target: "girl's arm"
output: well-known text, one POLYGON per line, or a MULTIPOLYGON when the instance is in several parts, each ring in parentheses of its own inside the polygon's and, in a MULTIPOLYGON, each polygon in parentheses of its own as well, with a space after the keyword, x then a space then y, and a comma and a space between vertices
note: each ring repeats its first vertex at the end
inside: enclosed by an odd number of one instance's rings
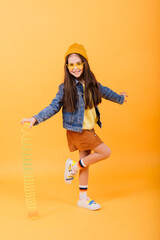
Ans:
POLYGON ((99 87, 101 94, 104 99, 108 100, 121 104, 123 104, 124 101, 126 101, 125 98, 126 97, 128 96, 124 94, 120 95, 122 94, 118 94, 110 89, 110 88, 103 86, 99 83, 99 87))
POLYGON ((45 108, 36 115, 32 116, 37 120, 33 125, 33 126, 37 125, 42 122, 48 119, 54 115, 58 112, 59 112, 62 106, 63 92, 63 85, 62 83, 59 87, 59 90, 57 94, 56 95, 56 96, 52 101, 50 105, 45 108))

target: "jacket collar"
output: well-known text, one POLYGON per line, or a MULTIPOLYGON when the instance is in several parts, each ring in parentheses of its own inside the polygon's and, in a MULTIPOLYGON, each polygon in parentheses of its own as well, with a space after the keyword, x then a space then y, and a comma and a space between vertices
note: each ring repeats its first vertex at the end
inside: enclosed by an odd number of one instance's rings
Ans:
POLYGON ((74 78, 76 85, 77 85, 81 84, 80 80, 79 82, 76 78, 74 78))

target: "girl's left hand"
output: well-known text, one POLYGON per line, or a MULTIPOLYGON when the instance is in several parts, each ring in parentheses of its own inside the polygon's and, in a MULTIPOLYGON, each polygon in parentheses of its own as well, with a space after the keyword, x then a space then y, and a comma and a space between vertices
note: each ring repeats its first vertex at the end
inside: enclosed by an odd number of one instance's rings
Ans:
POLYGON ((126 92, 122 92, 119 94, 124 96, 124 102, 127 102, 126 97, 128 97, 127 93, 126 92))

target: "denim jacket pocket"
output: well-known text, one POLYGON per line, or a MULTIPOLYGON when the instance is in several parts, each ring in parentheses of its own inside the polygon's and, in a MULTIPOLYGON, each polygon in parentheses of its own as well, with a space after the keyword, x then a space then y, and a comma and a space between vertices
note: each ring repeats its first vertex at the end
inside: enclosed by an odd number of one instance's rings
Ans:
POLYGON ((64 118, 64 122, 71 124, 74 122, 74 114, 69 112, 65 112, 63 116, 64 118))

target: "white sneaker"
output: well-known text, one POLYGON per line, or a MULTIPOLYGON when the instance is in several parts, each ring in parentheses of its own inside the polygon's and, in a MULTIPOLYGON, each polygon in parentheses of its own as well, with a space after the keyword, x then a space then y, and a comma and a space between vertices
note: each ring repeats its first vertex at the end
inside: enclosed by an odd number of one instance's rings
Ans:
POLYGON ((97 210, 101 208, 100 204, 96 203, 95 201, 90 198, 85 199, 79 200, 78 201, 77 206, 80 207, 86 208, 90 210, 97 210))
POLYGON ((77 172, 74 172, 72 169, 72 167, 76 162, 70 159, 67 159, 65 166, 64 181, 66 182, 64 183, 71 184, 72 180, 73 180, 75 175, 76 175, 77 172))

